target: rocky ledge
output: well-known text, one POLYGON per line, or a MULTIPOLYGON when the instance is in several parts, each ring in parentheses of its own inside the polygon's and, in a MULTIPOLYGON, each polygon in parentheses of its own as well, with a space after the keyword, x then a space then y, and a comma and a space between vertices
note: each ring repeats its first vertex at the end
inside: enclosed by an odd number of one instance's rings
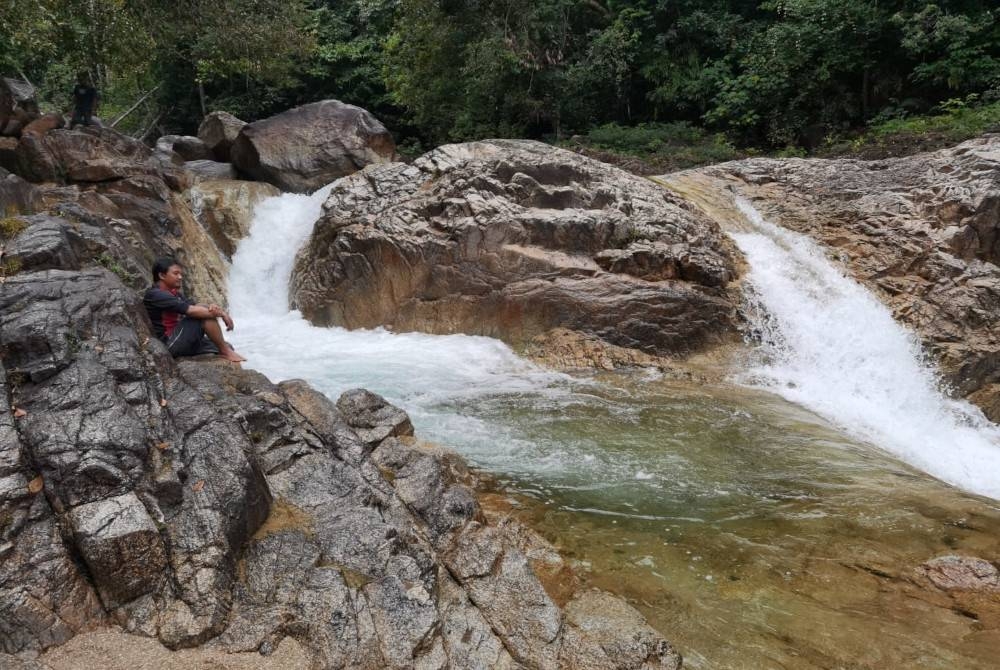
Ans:
POLYGON ((615 168, 538 142, 496 140, 440 147, 409 164, 373 165, 335 184, 310 240, 296 259, 290 299, 313 323, 354 328, 388 327, 394 330, 489 335, 521 347, 556 330, 578 332, 593 341, 659 356, 694 352, 733 338, 738 294, 728 288, 737 273, 737 252, 715 223, 663 188, 615 168))
MULTIPOLYGON (((169 251, 189 260, 191 290, 209 299, 223 294, 227 254, 245 229, 251 194, 241 182, 192 183, 182 165, 159 172, 152 153, 125 137, 90 129, 82 131, 52 130, 27 148, 50 173, 30 172, 33 179, 59 178, 32 185, 14 174, 0 171, 0 194, 12 212, 0 222, 0 565, 0 667, 44 668, 36 654, 82 633, 111 625, 180 648, 268 654, 293 638, 315 668, 678 668, 679 654, 622 599, 577 586, 567 565, 543 539, 510 519, 486 515, 475 496, 476 478, 455 455, 417 442, 407 414, 364 390, 348 391, 336 404, 298 380, 275 385, 259 374, 215 360, 174 361, 152 334, 139 296, 151 257, 169 251)), ((721 301, 705 288, 707 304, 721 301)))
POLYGON ((914 329, 956 393, 979 405, 992 420, 1000 422, 1000 136, 994 133, 946 150, 903 158, 873 161, 801 159, 748 159, 666 176, 695 201, 729 189, 749 199, 770 221, 816 238, 833 252, 855 278, 877 294, 899 320, 914 329))

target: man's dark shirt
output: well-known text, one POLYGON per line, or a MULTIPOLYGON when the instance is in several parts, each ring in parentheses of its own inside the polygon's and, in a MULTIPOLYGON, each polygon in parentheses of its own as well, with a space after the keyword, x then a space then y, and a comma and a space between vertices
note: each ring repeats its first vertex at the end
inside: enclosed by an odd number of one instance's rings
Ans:
POLYGON ((187 313, 188 309, 194 304, 178 292, 172 292, 161 288, 157 285, 153 285, 146 291, 143 301, 152 323, 154 334, 161 340, 165 341, 170 336, 180 319, 187 313))
POLYGON ((90 85, 79 84, 73 89, 74 104, 77 110, 88 112, 93 109, 96 96, 96 89, 90 85))

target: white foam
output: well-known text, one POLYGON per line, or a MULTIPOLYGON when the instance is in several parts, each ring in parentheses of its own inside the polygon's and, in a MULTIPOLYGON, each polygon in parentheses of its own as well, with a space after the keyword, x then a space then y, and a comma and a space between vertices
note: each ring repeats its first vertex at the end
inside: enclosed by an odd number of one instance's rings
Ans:
MULTIPOLYGON (((228 335, 238 351, 249 358, 249 365, 275 381, 303 377, 333 400, 345 390, 362 386, 381 394, 409 411, 426 439, 447 439, 449 444, 459 443, 468 452, 516 462, 518 454, 529 452, 533 446, 494 422, 463 415, 463 405, 484 397, 508 396, 521 398, 523 403, 569 397, 569 377, 545 370, 517 356, 506 344, 491 338, 460 335, 438 336, 416 333, 395 334, 384 330, 352 330, 314 327, 288 305, 288 287, 295 254, 308 239, 332 185, 310 195, 284 194, 261 202, 255 211, 249 236, 241 242, 234 257, 229 281, 231 310, 237 329, 228 335)), ((546 460, 534 459, 533 468, 546 469, 546 460)), ((549 454, 549 459, 558 459, 558 454, 549 454)))
POLYGON ((969 403, 952 400, 943 393, 933 368, 924 360, 917 337, 893 320, 890 311, 863 287, 845 276, 809 238, 768 223, 746 200, 737 203, 756 231, 731 235, 751 265, 748 280, 748 316, 761 340, 766 358, 740 377, 745 383, 765 387, 820 414, 848 433, 889 451, 910 464, 965 490, 1000 499, 1000 430, 969 403))

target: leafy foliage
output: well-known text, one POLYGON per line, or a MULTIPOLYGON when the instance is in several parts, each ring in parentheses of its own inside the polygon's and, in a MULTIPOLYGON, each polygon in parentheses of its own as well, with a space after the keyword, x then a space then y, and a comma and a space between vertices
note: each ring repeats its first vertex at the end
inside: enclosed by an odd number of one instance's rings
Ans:
MULTIPOLYGON (((566 137, 575 134, 600 136, 608 128, 636 127, 635 138, 685 122, 708 132, 692 144, 815 147, 866 126, 926 114, 951 98, 971 107, 1000 100, 1000 14, 991 0, 565 0, 24 0, 0 0, 0 70, 32 79, 48 106, 65 109, 76 72, 85 68, 101 87, 105 118, 124 110, 142 93, 158 85, 155 115, 167 131, 193 131, 205 110, 226 109, 250 121, 292 105, 332 97, 370 109, 396 130, 403 147, 415 151, 435 143, 493 136, 566 137)), ((149 119, 130 119, 140 129, 149 119)))

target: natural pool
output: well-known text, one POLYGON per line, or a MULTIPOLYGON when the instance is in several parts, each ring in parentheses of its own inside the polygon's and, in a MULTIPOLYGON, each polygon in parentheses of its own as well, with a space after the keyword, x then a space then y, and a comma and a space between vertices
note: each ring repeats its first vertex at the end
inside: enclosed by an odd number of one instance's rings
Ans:
POLYGON ((935 391, 932 374, 908 351, 913 339, 877 314, 880 305, 846 285, 813 249, 777 235, 756 250, 780 255, 761 264, 773 273, 773 283, 759 282, 757 304, 765 313, 757 359, 718 364, 709 379, 745 382, 675 381, 650 372, 570 375, 544 370, 524 360, 498 341, 482 338, 314 328, 287 309, 287 282, 294 252, 308 235, 324 197, 322 191, 312 196, 284 195, 259 204, 253 229, 234 257, 231 303, 237 324, 233 340, 252 366, 275 380, 304 378, 332 398, 352 387, 365 386, 409 411, 421 439, 450 446, 503 484, 519 513, 570 557, 587 582, 627 596, 683 653, 689 668, 995 668, 1000 657, 1000 595, 967 607, 911 579, 917 565, 952 552, 1000 562, 1000 502, 961 491, 897 459, 889 450, 980 491, 1000 486, 1000 446, 996 429, 935 391), (768 303, 768 292, 776 290, 786 304, 768 303))
MULTIPOLYGON (((863 444, 850 441, 817 417, 771 394, 734 387, 620 379, 606 378, 592 405, 572 408, 536 408, 521 426, 540 444, 579 444, 579 467, 548 475, 525 473, 515 466, 503 479, 521 507, 520 514, 570 558, 589 583, 625 595, 685 656, 687 668, 995 668, 1000 654, 1000 620, 974 620, 968 612, 954 611, 952 602, 908 580, 916 566, 936 556, 954 553, 1000 560, 1000 504, 959 492, 863 444)), ((501 463, 473 453, 469 455, 493 471, 504 469, 501 463)), ((488 411, 505 413, 502 402, 488 411)), ((1000 613, 1000 595, 991 611, 1000 613)))

